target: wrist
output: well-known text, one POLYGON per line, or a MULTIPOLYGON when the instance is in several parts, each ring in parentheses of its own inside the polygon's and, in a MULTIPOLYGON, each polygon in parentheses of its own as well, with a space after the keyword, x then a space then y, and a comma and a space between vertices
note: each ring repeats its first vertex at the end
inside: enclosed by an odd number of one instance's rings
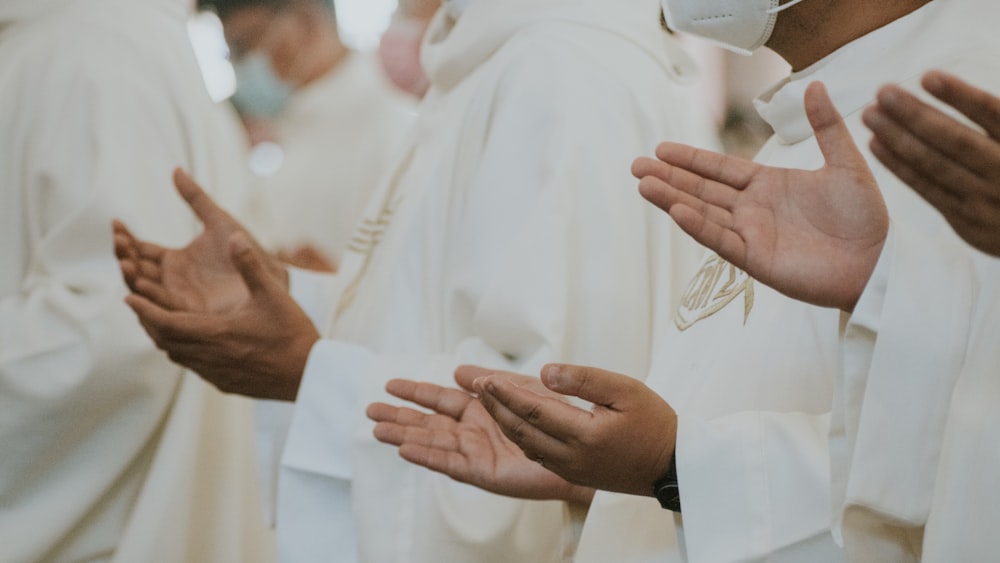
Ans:
POLYGON ((676 512, 681 512, 681 502, 676 467, 676 456, 672 455, 668 466, 663 475, 652 483, 652 491, 653 495, 659 502, 662 508, 676 512))

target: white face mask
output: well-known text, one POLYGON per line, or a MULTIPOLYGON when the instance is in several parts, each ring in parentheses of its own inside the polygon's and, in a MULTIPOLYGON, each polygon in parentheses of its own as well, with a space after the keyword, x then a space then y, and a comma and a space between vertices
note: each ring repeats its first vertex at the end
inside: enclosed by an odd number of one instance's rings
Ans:
POLYGON ((803 0, 794 0, 779 6, 779 0, 661 0, 665 18, 671 29, 699 36, 730 50, 747 55, 764 45, 770 37, 779 12, 791 7, 803 0))
POLYGON ((240 61, 236 61, 233 65, 237 80, 237 92, 232 96, 232 101, 242 113, 255 117, 272 117, 278 114, 286 105, 293 91, 292 86, 277 76, 267 55, 262 53, 250 53, 240 61))

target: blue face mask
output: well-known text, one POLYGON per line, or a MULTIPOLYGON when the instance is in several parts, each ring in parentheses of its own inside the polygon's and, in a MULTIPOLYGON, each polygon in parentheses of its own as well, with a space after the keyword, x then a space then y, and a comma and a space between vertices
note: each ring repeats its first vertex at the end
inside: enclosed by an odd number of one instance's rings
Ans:
POLYGON ((286 105, 293 89, 289 84, 277 76, 273 70, 269 59, 266 55, 258 53, 251 53, 233 65, 237 81, 237 90, 232 99, 233 104, 244 114, 255 117, 272 117, 278 114, 286 105))

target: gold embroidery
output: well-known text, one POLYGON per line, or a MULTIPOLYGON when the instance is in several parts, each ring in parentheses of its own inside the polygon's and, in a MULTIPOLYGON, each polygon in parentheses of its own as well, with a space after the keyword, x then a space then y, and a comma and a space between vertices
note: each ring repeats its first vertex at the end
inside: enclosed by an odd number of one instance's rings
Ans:
POLYGON ((402 200, 402 196, 397 196, 397 191, 403 172, 409 167, 412 156, 412 151, 398 168, 381 206, 375 217, 364 218, 352 237, 347 251, 363 255, 364 261, 351 282, 345 286, 336 310, 335 318, 339 318, 350 306, 356 298, 362 281, 370 268, 376 249, 380 246, 391 223, 392 219, 402 200))
POLYGON ((754 280, 744 272, 714 254, 705 263, 688 286, 674 320, 679 331, 685 331, 701 321, 719 312, 740 295, 744 295, 744 324, 746 323, 754 304, 754 280))

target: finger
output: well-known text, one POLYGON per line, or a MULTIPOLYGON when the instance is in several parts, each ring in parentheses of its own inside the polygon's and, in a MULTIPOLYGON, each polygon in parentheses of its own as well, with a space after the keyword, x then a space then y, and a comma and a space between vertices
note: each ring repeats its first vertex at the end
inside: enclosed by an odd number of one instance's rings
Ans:
POLYGON ((141 278, 136 281, 133 292, 147 299, 158 306, 169 311, 176 311, 184 309, 174 295, 159 283, 145 278, 141 278))
POLYGON ((468 365, 462 365, 457 368, 454 375, 456 383, 463 389, 471 393, 476 393, 474 385, 475 381, 481 378, 486 377, 495 373, 493 370, 489 370, 478 366, 468 365))
MULTIPOLYGON (((960 192, 978 186, 981 182, 980 177, 961 163, 927 143, 920 133, 915 133, 883 112, 878 105, 865 111, 862 120, 869 127, 881 146, 891 152, 892 171, 900 170, 899 178, 919 191, 929 190, 931 184, 936 184, 935 189, 951 190, 956 198, 962 199, 960 192)), ((976 134, 983 140, 987 140, 985 136, 976 134)))
POLYGON ((640 186, 645 181, 657 180, 673 187, 680 193, 688 194, 692 200, 696 200, 728 210, 732 209, 738 196, 744 185, 735 186, 717 182, 689 171, 682 167, 642 157, 633 162, 633 171, 640 179, 640 186))
POLYGON ((582 427, 591 420, 591 414, 587 412, 558 399, 543 396, 515 385, 511 382, 498 377, 489 377, 484 380, 479 398, 507 436, 522 448, 534 451, 554 447, 553 440, 564 443, 573 441, 582 427))
POLYGON ((996 174, 994 160, 1000 152, 1000 144, 980 132, 960 122, 941 111, 921 101, 917 97, 897 86, 885 86, 878 92, 877 105, 864 113, 865 123, 871 128, 881 126, 876 134, 898 154, 904 158, 922 159, 932 157, 939 162, 950 161, 950 168, 963 167, 975 174, 987 177, 996 174))
POLYGON ((626 406, 632 403, 636 397, 652 392, 641 382, 631 377, 597 368, 562 364, 550 364, 543 368, 541 376, 543 382, 547 387, 564 395, 577 397, 592 403, 619 411, 626 410, 626 406))
POLYGON ((492 376, 500 377, 519 386, 527 386, 530 388, 534 385, 536 389, 544 389, 540 384, 536 376, 498 370, 493 370, 475 366, 471 366, 465 365, 456 369, 455 378, 460 387, 472 394, 476 394, 475 381, 481 378, 492 376))
MULTIPOLYGON (((656 150, 656 157, 667 164, 687 171, 694 175, 741 191, 748 185, 758 169, 759 165, 738 157, 730 156, 677 143, 666 142, 660 144, 656 150)), ((671 182, 681 190, 685 187, 671 182)))
POLYGON ((179 193, 200 220, 207 225, 223 221, 233 221, 228 213, 216 204, 214 200, 180 167, 174 170, 173 178, 174 184, 179 193))
POLYGON ((929 203, 940 211, 947 217, 952 217, 961 212, 963 198, 951 188, 929 180, 924 174, 913 167, 909 161, 898 156, 876 136, 870 143, 872 154, 889 170, 920 195, 929 203))
POLYGON ((679 227, 701 245, 714 251, 723 259, 739 268, 747 268, 747 244, 743 237, 737 232, 728 226, 709 221, 708 217, 694 208, 683 204, 674 204, 669 211, 669 215, 679 227))
POLYGON ((285 293, 283 288, 277 279, 270 273, 265 264, 265 259, 261 255, 261 251, 253 246, 247 237, 243 232, 235 232, 229 240, 230 255, 245 284, 252 295, 267 296, 277 293, 285 293))
POLYGON ((975 87, 963 81, 952 75, 938 71, 932 71, 925 75, 922 82, 923 87, 935 97, 953 107, 974 122, 981 126, 993 139, 1000 140, 1000 99, 985 91, 975 87))
MULTIPOLYGON (((707 220, 728 227, 732 226, 732 214, 728 209, 709 203, 683 191, 679 190, 655 176, 648 176, 641 179, 639 186, 640 195, 664 211, 669 213, 671 208, 676 205, 682 205, 692 208, 707 220)), ((732 205, 732 202, 726 202, 727 205, 732 205)))
POLYGON ((426 428, 397 423, 389 421, 387 422, 378 422, 373 431, 374 437, 381 442, 397 446, 409 444, 447 451, 457 451, 459 447, 458 439, 454 431, 448 430, 426 428))
POLYGON ((140 295, 130 294, 125 299, 126 303, 137 315, 143 325, 157 343, 167 345, 171 342, 202 342, 212 340, 211 331, 206 326, 206 322, 198 315, 169 311, 140 295))
POLYGON ((409 401, 455 419, 459 419, 472 399, 466 392, 455 389, 448 389, 434 384, 397 379, 388 382, 385 389, 392 395, 403 400, 409 401))
POLYGON ((414 464, 448 476, 457 481, 465 483, 474 483, 474 477, 470 470, 469 465, 463 454, 455 451, 444 451, 439 449, 413 444, 405 444, 399 447, 399 455, 407 461, 414 464))
POLYGON ((122 222, 118 220, 113 220, 112 224, 113 230, 113 239, 115 254, 118 259, 138 259, 138 252, 136 246, 136 239, 122 222))
POLYGON ((827 167, 855 170, 868 170, 867 164, 842 117, 834 105, 824 85, 820 82, 813 82, 807 88, 805 95, 805 107, 808 119, 816 137, 820 149, 824 157, 827 167))

